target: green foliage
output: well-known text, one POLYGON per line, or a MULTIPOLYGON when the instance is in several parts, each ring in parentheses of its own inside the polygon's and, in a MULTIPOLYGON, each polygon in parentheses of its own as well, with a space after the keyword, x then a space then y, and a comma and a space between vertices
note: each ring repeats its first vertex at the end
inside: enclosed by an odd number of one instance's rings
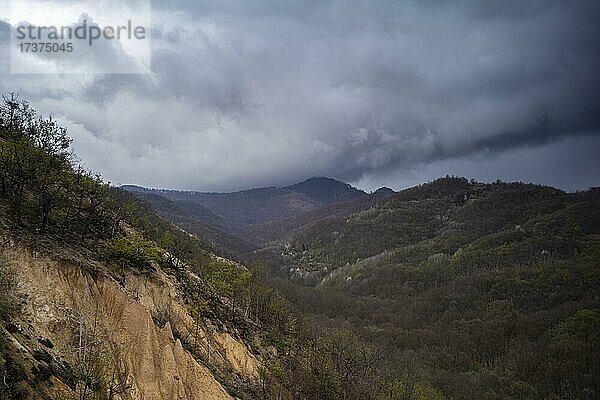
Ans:
POLYGON ((415 384, 408 384, 400 380, 396 380, 385 384, 381 390, 377 399, 382 400, 445 400, 446 398, 440 391, 426 384, 417 383, 415 384))
POLYGON ((85 240, 88 236, 101 237, 114 233, 112 229, 114 213, 109 200, 108 191, 109 187, 99 178, 79 168, 75 170, 72 165, 74 158, 69 149, 71 140, 67 135, 66 129, 60 126, 51 118, 38 117, 28 103, 19 99, 14 95, 9 95, 0 105, 0 203, 6 203, 10 208, 13 221, 17 226, 31 230, 50 231, 67 239, 85 240))
POLYGON ((374 385, 378 367, 378 358, 372 347, 367 346, 356 334, 348 330, 328 330, 306 338, 291 366, 291 370, 295 379, 293 383, 294 390, 300 392, 305 399, 364 399, 375 398, 377 390, 374 385))
POLYGON ((210 301, 197 298, 194 298, 192 302, 191 309, 191 315, 194 320, 198 321, 211 315, 210 301))
POLYGON ((283 385, 288 384, 288 379, 287 375, 285 371, 280 364, 276 363, 275 363, 268 365, 268 370, 274 378, 278 380, 280 383, 285 384, 283 385))
POLYGON ((119 236, 112 239, 108 245, 108 254, 110 258, 120 266, 131 267, 141 269, 147 268, 154 262, 159 262, 162 257, 162 250, 154 245, 151 241, 146 240, 138 236, 133 235, 131 236, 119 236))
POLYGON ((560 332, 569 336, 574 340, 578 340, 594 347, 600 346, 600 310, 581 309, 579 310, 562 324, 559 329, 560 332))
POLYGON ((158 241, 159 245, 167 251, 167 264, 178 270, 181 267, 184 260, 189 259, 193 251, 189 240, 184 240, 179 236, 175 235, 171 230, 165 230, 158 241))
POLYGON ((235 295, 248 281, 252 275, 250 271, 246 271, 239 266, 229 261, 223 261, 213 258, 205 268, 204 276, 208 283, 219 293, 230 297, 235 295))
POLYGON ((438 390, 428 385, 416 384, 415 386, 416 400, 443 400, 447 398, 438 390))
POLYGON ((297 320, 292 306, 288 299, 278 290, 274 288, 275 284, 267 278, 266 273, 261 265, 254 265, 252 271, 253 273, 251 278, 248 282, 248 287, 245 293, 245 301, 247 305, 248 315, 260 322, 265 332, 267 341, 273 345, 280 351, 284 353, 288 352, 296 343, 297 335, 297 320))

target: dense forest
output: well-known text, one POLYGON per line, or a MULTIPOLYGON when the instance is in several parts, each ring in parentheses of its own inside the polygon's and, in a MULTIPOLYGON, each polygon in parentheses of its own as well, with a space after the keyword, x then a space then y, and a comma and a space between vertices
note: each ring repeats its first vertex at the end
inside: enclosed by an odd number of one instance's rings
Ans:
POLYGON ((291 279, 309 286, 292 292, 298 297, 292 301, 322 324, 337 327, 351 326, 360 336, 390 358, 392 369, 406 373, 397 383, 418 398, 415 388, 425 382, 439 392, 439 397, 469 399, 559 399, 593 399, 600 392, 600 354, 598 341, 600 330, 600 195, 594 191, 568 194, 550 187, 500 182, 485 184, 460 178, 447 177, 401 192, 359 212, 326 218, 299 234, 283 247, 273 263, 286 266, 283 270, 291 279))
MULTIPOLYGON (((177 193, 132 194, 115 187, 77 165, 66 130, 52 119, 39 117, 28 103, 10 94, 0 106, 0 228, 36 251, 55 253, 77 251, 98 266, 86 272, 92 276, 106 274, 125 287, 128 271, 150 276, 159 265, 176 279, 196 327, 209 322, 234 329, 248 344, 256 334, 271 351, 259 386, 244 386, 225 376, 221 382, 237 398, 438 400, 443 399, 596 399, 600 392, 600 200, 598 191, 571 193, 537 185, 499 182, 488 184, 450 176, 406 190, 368 195, 336 181, 317 180, 275 191, 279 199, 302 198, 308 206, 291 214, 277 210, 278 223, 271 216, 253 224, 247 235, 269 231, 269 240, 252 241, 221 230, 222 216, 195 203, 173 203, 177 193), (193 229, 215 238, 212 244, 198 239, 193 229), (237 254, 243 264, 218 257, 222 254, 237 254)), ((33 374, 16 362, 3 333, 0 339, 0 371, 11 383, 0 388, 3 398, 36 398, 31 391, 53 375, 59 375, 81 399, 127 398, 126 390, 115 384, 113 369, 90 368, 91 358, 72 360, 68 369, 53 369, 33 374)), ((14 274, 2 261, 0 272, 0 321, 3 331, 13 329, 22 304, 14 274)), ((176 330, 172 333, 198 361, 210 367, 210 357, 196 350, 197 337, 176 330)), ((168 307, 152 315, 157 326, 177 326, 168 307)), ((245 211, 237 207, 227 218, 245 211)))

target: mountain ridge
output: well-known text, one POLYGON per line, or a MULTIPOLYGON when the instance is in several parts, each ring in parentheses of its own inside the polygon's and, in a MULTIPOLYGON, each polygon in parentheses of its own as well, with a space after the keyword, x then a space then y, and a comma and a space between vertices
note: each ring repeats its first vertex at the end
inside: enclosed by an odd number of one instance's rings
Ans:
MULTIPOLYGON (((118 186, 122 189, 131 192, 152 192, 187 195, 191 194, 208 195, 226 195, 239 194, 253 192, 266 192, 278 189, 287 190, 294 192, 302 192, 316 185, 324 185, 326 184, 330 187, 334 187, 347 189, 349 193, 358 193, 366 195, 367 193, 361 189, 356 188, 349 184, 336 179, 323 176, 315 176, 300 182, 284 186, 277 186, 273 185, 250 188, 231 191, 208 191, 185 189, 171 189, 151 187, 146 187, 141 185, 131 184, 123 184, 118 186)), ((390 189, 386 187, 382 187, 381 189, 390 189)))
MULTIPOLYGON (((121 188, 142 198, 150 204, 166 218, 175 218, 205 223, 212 226, 215 230, 231 237, 237 237, 242 241, 252 241, 256 238, 252 233, 259 227, 272 222, 304 214, 328 206, 347 203, 370 197, 367 193, 348 184, 334 179, 322 177, 314 177, 293 185, 279 187, 271 186, 231 192, 204 192, 161 189, 150 189, 133 185, 123 185, 121 188)), ((191 229, 196 234, 205 234, 205 230, 191 229)), ((237 246, 224 245, 231 250, 237 246)))

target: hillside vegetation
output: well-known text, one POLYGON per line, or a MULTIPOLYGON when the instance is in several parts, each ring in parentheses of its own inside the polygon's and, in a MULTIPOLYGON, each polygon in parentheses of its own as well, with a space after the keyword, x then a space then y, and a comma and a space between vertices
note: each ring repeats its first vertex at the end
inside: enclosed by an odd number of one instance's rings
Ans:
POLYGON ((487 184, 461 178, 447 177, 396 193, 386 190, 255 225, 248 233, 256 236, 255 249, 240 256, 250 263, 261 262, 280 278, 272 281, 295 307, 299 318, 298 338, 302 345, 295 348, 296 355, 282 360, 282 383, 302 398, 447 399, 594 399, 600 391, 600 354, 598 343, 600 301, 600 195, 595 191, 567 193, 556 189, 532 184, 495 182, 487 184))
POLYGON ((600 318, 600 195, 596 192, 566 193, 552 188, 518 183, 481 183, 448 177, 401 192, 374 205, 345 217, 335 216, 325 219, 298 234, 293 242, 282 248, 278 262, 291 279, 318 287, 294 291, 295 302, 322 323, 340 327, 349 324, 365 338, 391 357, 408 375, 400 384, 409 386, 415 382, 428 382, 448 398, 473 399, 594 399, 600 394, 600 318))
POLYGON ((0 373, 3 377, 0 397, 14 399, 162 399, 233 398, 284 396, 287 392, 269 372, 269 366, 278 362, 279 354, 271 343, 283 344, 293 343, 295 320, 287 303, 279 293, 242 265, 215 255, 211 247, 150 211, 143 203, 81 168, 75 168, 68 133, 53 120, 37 116, 27 102, 9 95, 0 106, 0 302, 0 373), (158 364, 147 357, 153 355, 167 358, 158 364))
MULTIPOLYGON (((267 187, 228 193, 205 193, 201 192, 151 189, 128 185, 122 188, 135 194, 146 201, 163 216, 176 219, 190 226, 192 221, 208 224, 222 233, 220 237, 212 235, 216 242, 226 249, 239 252, 247 251, 247 243, 253 243, 259 240, 254 233, 255 229, 269 223, 294 216, 298 216, 325 206, 348 202, 367 197, 366 193, 347 184, 328 178, 312 178, 298 184, 286 187, 267 187), (239 238, 237 243, 231 241, 232 237, 239 238)), ((196 227, 198 234, 206 234, 205 229, 196 227)))

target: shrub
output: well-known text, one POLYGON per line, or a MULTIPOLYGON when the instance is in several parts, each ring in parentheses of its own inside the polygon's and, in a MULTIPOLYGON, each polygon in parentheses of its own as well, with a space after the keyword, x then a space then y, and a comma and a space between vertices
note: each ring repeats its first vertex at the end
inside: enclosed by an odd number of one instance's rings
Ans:
POLYGON ((144 269, 150 266, 154 262, 160 262, 162 254, 161 249, 157 247, 151 242, 140 237, 134 236, 130 237, 118 236, 110 241, 108 247, 108 252, 110 259, 114 261, 122 267, 144 269))

